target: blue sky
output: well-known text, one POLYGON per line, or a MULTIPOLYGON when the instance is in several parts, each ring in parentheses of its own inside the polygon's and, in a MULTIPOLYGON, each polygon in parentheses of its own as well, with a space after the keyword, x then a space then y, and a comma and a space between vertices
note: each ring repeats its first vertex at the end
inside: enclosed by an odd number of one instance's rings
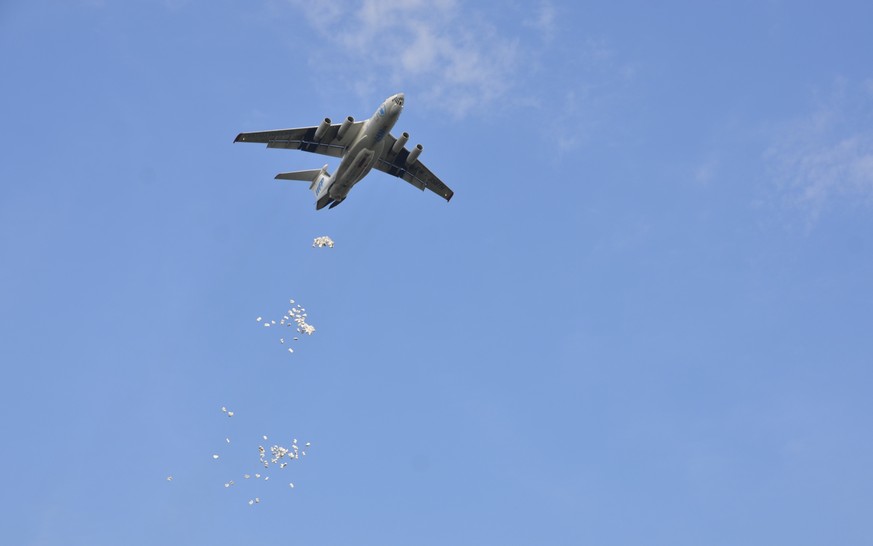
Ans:
POLYGON ((0 7, 0 68, 3 78, 0 178, 0 315, 3 409, 3 544, 237 544, 279 540, 323 544, 869 544, 873 539, 873 441, 870 431, 873 336, 873 77, 868 2, 527 2, 401 1, 5 2, 0 7), (314 125, 324 117, 366 119, 384 98, 402 90, 408 102, 396 127, 424 145, 422 160, 456 192, 451 204, 382 173, 372 172, 337 209, 316 212, 310 191, 272 180, 276 172, 321 167, 325 157, 232 143, 237 132, 314 125), (296 343, 293 356, 255 317, 280 319, 291 297, 304 306, 317 333, 296 343), (306 457, 255 481, 262 435, 271 443, 312 442, 306 457), (335 248, 312 249, 313 237, 332 236, 335 248))

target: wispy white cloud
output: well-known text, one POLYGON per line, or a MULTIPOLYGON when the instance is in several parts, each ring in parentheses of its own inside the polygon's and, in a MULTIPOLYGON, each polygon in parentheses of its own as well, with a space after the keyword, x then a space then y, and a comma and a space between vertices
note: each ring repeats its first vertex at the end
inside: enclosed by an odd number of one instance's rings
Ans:
POLYGON ((403 91, 422 108, 439 110, 459 119, 475 112, 513 111, 542 117, 542 139, 554 144, 559 152, 572 153, 615 128, 611 118, 615 104, 625 99, 629 85, 635 80, 634 65, 623 59, 617 46, 606 37, 590 37, 563 25, 560 6, 551 0, 524 3, 510 2, 498 13, 480 11, 479 5, 471 0, 285 0, 315 33, 303 50, 315 72, 327 84, 325 89, 338 88, 356 93, 365 102, 390 92, 403 91))
POLYGON ((777 129, 778 136, 765 153, 765 158, 775 176, 776 185, 785 203, 793 207, 798 207, 808 212, 813 222, 826 210, 843 202, 873 204, 873 79, 856 85, 840 79, 831 91, 819 99, 817 107, 808 115, 785 124, 777 129))
POLYGON ((553 40, 558 28, 556 19, 558 15, 554 5, 549 0, 541 0, 536 6, 535 10, 528 19, 525 20, 525 25, 538 31, 545 42, 549 42, 553 40))
POLYGON ((692 180, 699 186, 703 187, 711 185, 716 178, 720 168, 720 162, 717 157, 711 156, 705 159, 694 167, 692 173, 692 180))
POLYGON ((574 153, 594 141, 605 143, 623 138, 621 126, 615 124, 617 112, 622 111, 622 103, 629 101, 634 89, 636 74, 635 65, 624 59, 617 47, 604 37, 584 37, 572 43, 573 52, 563 51, 557 55, 565 60, 561 85, 550 88, 541 93, 549 101, 543 108, 554 108, 553 115, 545 117, 549 135, 558 135, 555 141, 558 153, 574 153))
POLYGON ((451 110, 462 116, 476 106, 488 103, 503 95, 512 85, 522 57, 518 39, 501 33, 483 16, 479 16, 468 6, 463 7, 456 0, 336 0, 329 2, 289 0, 291 4, 301 12, 323 41, 323 47, 312 48, 319 57, 315 62, 324 61, 357 81, 357 92, 369 96, 375 87, 388 85, 409 91, 412 87, 424 103, 451 110))

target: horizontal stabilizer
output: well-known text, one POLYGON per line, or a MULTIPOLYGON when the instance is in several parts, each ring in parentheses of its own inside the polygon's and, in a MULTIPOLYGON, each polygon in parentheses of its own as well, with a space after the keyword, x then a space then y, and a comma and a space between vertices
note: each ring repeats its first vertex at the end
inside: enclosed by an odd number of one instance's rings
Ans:
POLYGON ((274 179, 283 180, 298 180, 311 182, 322 173, 322 169, 317 169, 313 170, 306 170, 282 173, 277 174, 274 179))

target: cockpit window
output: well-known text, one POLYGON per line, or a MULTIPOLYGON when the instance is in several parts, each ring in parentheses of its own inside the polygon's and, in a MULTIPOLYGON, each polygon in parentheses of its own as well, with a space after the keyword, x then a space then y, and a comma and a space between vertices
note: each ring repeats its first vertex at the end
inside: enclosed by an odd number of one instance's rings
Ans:
POLYGON ((403 106, 403 98, 401 97, 395 97, 393 100, 393 102, 399 106, 403 106))

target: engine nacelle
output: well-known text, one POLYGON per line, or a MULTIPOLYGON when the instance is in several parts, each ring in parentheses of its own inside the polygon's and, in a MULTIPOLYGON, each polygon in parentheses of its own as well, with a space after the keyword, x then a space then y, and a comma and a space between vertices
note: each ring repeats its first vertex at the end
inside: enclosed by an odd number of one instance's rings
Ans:
POLYGON ((325 118, 317 128, 314 135, 314 140, 319 141, 324 135, 326 131, 331 125, 331 121, 329 118, 325 118))
POLYGON ((399 153, 403 148, 408 140, 409 136, 408 132, 403 132, 399 138, 397 139, 392 147, 392 152, 395 154, 399 153))
POLYGON ((412 165, 417 160, 423 149, 422 145, 418 144, 416 147, 411 150, 407 158, 406 163, 408 165, 412 165))
POLYGON ((348 129, 354 122, 353 116, 348 116, 342 123, 338 129, 337 138, 341 140, 348 129))

